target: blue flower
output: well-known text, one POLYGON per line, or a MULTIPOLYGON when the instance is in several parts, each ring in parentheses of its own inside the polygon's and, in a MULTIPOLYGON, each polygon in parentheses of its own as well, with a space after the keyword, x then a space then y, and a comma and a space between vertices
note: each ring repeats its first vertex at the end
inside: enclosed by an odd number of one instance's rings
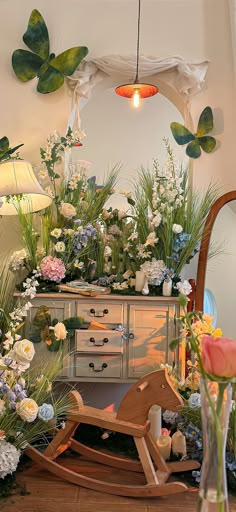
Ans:
POLYGON ((54 416, 54 409, 52 405, 50 404, 43 403, 39 408, 38 411, 38 418, 44 421, 50 421, 54 416))

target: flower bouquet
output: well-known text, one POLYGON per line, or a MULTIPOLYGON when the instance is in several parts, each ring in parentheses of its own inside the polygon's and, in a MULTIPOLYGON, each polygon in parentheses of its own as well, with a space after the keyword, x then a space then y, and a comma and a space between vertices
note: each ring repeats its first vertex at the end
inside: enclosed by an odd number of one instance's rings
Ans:
MULTIPOLYGON (((232 384, 235 380, 236 374, 236 368, 234 356, 236 355, 236 341, 219 336, 214 337, 214 329, 208 334, 204 334, 200 324, 210 324, 203 317, 201 313, 187 313, 187 297, 182 295, 179 300, 184 312, 180 321, 187 337, 187 342, 195 356, 197 364, 197 368, 201 378, 200 383, 202 421, 204 445, 204 453, 200 484, 198 508, 198 512, 207 512, 211 510, 218 512, 225 512, 229 511, 227 492, 225 455, 232 391, 232 384)), ((176 339, 171 344, 172 350, 176 347, 180 340, 176 339)), ((218 330, 217 334, 221 334, 218 330)))
MULTIPOLYGON (((21 455, 28 445, 39 442, 47 445, 47 437, 55 428, 59 427, 68 407, 67 394, 60 398, 55 397, 52 387, 53 382, 59 373, 61 365, 61 355, 54 359, 52 364, 48 363, 31 369, 31 363, 35 354, 34 345, 29 339, 22 339, 20 332, 24 324, 24 319, 32 305, 29 301, 29 297, 32 298, 36 292, 37 282, 37 274, 31 282, 25 283, 25 289, 20 300, 13 310, 9 313, 5 307, 6 302, 12 303, 10 294, 7 300, 6 290, 13 295, 13 287, 9 286, 13 284, 4 267, 5 287, 1 283, 0 292, 1 309, 0 322, 0 453, 0 478, 3 479, 15 471, 19 462, 21 455)), ((54 325, 54 336, 61 339, 65 334, 65 328, 62 333, 61 324, 54 325)))

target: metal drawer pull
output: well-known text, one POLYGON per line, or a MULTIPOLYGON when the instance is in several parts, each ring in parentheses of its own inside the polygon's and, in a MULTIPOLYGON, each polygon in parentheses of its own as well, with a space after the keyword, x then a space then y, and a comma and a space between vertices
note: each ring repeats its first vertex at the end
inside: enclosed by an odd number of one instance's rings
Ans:
POLYGON ((95 345, 93 346, 103 346, 104 344, 109 342, 109 339, 108 338, 104 338, 104 339, 99 341, 99 340, 96 342, 95 338, 91 337, 89 341, 95 345))
POLYGON ((134 334, 133 333, 129 333, 129 339, 134 339, 134 334))
POLYGON ((96 314, 95 309, 93 308, 91 309, 90 310, 90 314, 93 315, 93 316, 98 318, 99 317, 103 317, 109 313, 109 310, 108 309, 104 309, 101 313, 96 314))
POLYGON ((95 368, 94 363, 90 363, 89 366, 91 368, 92 368, 94 372, 100 372, 104 370, 106 368, 107 368, 108 365, 105 363, 102 364, 101 367, 95 368))

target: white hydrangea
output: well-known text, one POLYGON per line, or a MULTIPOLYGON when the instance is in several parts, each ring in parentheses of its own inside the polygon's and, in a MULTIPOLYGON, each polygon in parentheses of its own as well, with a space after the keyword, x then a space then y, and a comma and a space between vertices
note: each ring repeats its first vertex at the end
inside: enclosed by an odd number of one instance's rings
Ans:
POLYGON ((4 440, 0 440, 0 478, 4 479, 8 474, 11 474, 16 471, 19 461, 21 453, 19 449, 18 451, 15 446, 12 444, 8 442, 3 439, 4 440))
POLYGON ((157 260, 153 257, 152 261, 147 261, 140 266, 148 280, 150 284, 160 285, 163 280, 164 280, 167 270, 167 268, 163 260, 157 260))
POLYGON ((174 425, 176 422, 178 415, 179 414, 168 410, 165 410, 163 414, 163 417, 164 421, 168 424, 174 425))
POLYGON ((27 259, 28 258, 27 253, 25 249, 23 249, 19 251, 15 251, 10 258, 10 269, 13 271, 18 271, 25 267, 25 262, 27 259))
POLYGON ((176 285, 177 290, 178 288, 179 293, 183 294, 187 296, 192 292, 192 287, 188 281, 186 280, 182 281, 184 282, 178 282, 176 285))

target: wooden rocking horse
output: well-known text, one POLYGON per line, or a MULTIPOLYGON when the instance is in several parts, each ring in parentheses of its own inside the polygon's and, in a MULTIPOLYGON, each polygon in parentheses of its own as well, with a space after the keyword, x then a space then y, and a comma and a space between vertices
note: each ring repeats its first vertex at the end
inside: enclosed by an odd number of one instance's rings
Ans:
POLYGON ((183 492, 187 490, 187 486, 179 482, 166 483, 171 473, 196 469, 200 466, 196 461, 189 460, 166 463, 160 453, 149 431, 150 425, 148 414, 150 407, 155 404, 175 412, 179 411, 183 406, 183 402, 180 396, 173 388, 165 370, 158 370, 146 375, 131 387, 122 400, 117 413, 108 412, 84 405, 80 394, 74 390, 70 392, 71 407, 68 412, 65 428, 57 431, 56 435, 43 453, 32 447, 27 450, 27 454, 31 459, 59 477, 77 485, 99 491, 116 495, 135 497, 153 497, 183 492), (95 479, 70 470, 55 462, 56 458, 65 451, 68 447, 80 454, 95 461, 115 468, 145 473, 147 485, 127 485, 117 484, 95 479), (80 423, 94 425, 109 430, 133 436, 138 453, 140 462, 98 451, 88 447, 73 439, 73 434, 80 423))

